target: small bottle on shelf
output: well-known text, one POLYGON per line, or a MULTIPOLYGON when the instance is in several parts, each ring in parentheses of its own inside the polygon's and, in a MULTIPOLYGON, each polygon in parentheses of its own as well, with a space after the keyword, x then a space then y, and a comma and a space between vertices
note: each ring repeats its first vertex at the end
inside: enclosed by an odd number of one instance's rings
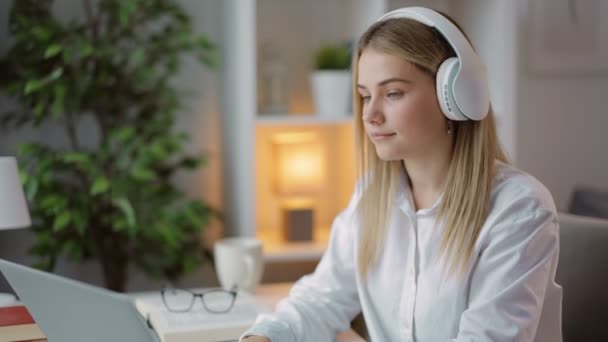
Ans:
POLYGON ((258 102, 258 112, 264 114, 287 114, 289 109, 289 97, 288 70, 277 46, 266 42, 260 49, 259 85, 258 89, 259 93, 258 102))

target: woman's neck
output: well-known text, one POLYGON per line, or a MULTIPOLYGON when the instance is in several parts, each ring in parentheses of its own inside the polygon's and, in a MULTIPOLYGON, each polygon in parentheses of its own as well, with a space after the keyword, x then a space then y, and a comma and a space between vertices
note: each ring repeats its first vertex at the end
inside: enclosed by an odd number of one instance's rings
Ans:
POLYGON ((409 180, 416 211, 418 210, 431 207, 443 192, 446 184, 452 156, 451 145, 450 148, 436 151, 433 153, 425 153, 424 157, 408 159, 403 161, 409 180))

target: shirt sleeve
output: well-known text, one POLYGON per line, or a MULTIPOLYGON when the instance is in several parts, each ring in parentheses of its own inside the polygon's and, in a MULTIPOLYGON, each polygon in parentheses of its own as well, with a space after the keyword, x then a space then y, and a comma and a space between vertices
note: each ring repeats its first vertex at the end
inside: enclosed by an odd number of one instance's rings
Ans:
POLYGON ((274 342, 334 341, 338 333, 348 330, 352 319, 361 311, 356 282, 353 234, 353 227, 347 223, 343 213, 336 218, 332 226, 328 248, 314 272, 298 280, 291 289, 289 296, 278 303, 275 313, 268 315, 260 315, 251 329, 243 334, 242 338, 252 335, 260 335, 268 337, 274 342))
POLYGON ((534 341, 548 286, 554 281, 559 251, 559 236, 556 214, 551 211, 542 209, 509 222, 502 222, 494 226, 487 237, 485 245, 482 249, 472 272, 469 296, 469 308, 462 314, 457 338, 452 342, 477 341, 506 341, 513 342, 534 341))

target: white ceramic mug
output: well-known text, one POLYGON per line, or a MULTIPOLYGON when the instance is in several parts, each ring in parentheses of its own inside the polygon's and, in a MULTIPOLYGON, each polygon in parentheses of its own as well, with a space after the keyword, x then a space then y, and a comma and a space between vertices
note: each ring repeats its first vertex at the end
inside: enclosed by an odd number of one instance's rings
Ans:
POLYGON ((218 240, 214 246, 214 251, 215 267, 221 286, 225 289, 230 289, 235 286, 240 290, 244 290, 253 293, 260 281, 262 276, 264 266, 261 241, 254 238, 246 237, 233 237, 218 240))

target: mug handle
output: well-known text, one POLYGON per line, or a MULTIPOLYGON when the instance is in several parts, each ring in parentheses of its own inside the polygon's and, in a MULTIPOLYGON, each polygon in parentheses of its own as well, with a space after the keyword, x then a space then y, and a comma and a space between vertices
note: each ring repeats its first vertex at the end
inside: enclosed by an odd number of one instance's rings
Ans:
POLYGON ((255 262, 254 258, 250 255, 245 255, 244 261, 245 265, 245 275, 243 285, 245 290, 251 292, 255 291, 251 287, 253 286, 254 280, 253 278, 254 274, 255 262))

